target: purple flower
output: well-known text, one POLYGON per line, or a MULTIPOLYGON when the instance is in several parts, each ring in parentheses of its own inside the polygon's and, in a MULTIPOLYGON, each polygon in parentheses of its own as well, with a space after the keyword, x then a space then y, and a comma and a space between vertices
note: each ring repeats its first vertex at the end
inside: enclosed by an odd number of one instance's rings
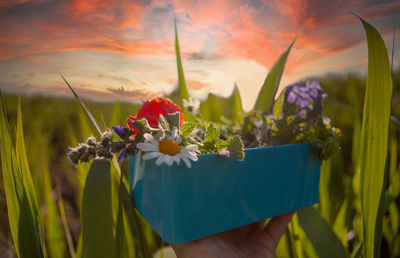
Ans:
POLYGON ((114 132, 121 138, 123 139, 125 136, 125 132, 122 126, 114 126, 112 127, 114 132))
POLYGON ((319 83, 314 81, 315 82, 307 82, 306 85, 301 85, 297 84, 289 86, 286 92, 286 99, 289 104, 294 104, 301 109, 309 108, 311 111, 315 105, 320 106, 320 102, 328 96, 323 91, 319 83))
POLYGON ((307 113, 308 112, 304 109, 300 110, 302 111, 299 111, 297 115, 301 118, 305 118, 307 113))
POLYGON ((118 162, 120 162, 120 161, 125 159, 127 156, 127 152, 126 151, 122 151, 119 155, 118 158, 118 162))

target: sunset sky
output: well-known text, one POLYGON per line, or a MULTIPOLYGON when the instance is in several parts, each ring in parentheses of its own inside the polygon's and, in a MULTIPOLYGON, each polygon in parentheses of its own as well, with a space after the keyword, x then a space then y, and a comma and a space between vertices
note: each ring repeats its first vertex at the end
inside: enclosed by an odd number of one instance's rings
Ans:
MULTIPOLYGON (((174 47, 174 21, 176 17, 186 79, 192 96, 202 99, 209 92, 229 96, 236 81, 239 88, 245 109, 251 108, 269 69, 279 56, 297 36, 297 40, 290 55, 281 87, 313 75, 323 75, 329 72, 341 73, 353 71, 366 73, 367 54, 365 33, 358 19, 348 13, 350 9, 371 23, 380 31, 390 51, 392 51, 393 23, 400 29, 400 1, 349 0, 345 1, 291 0, 252 1, 226 0, 209 1, 205 0, 130 0, 84 0, 69 1, 51 0, 0 0, 0 87, 2 91, 17 93, 40 93, 70 96, 70 92, 57 73, 62 72, 80 95, 101 100, 141 100, 171 92, 177 84, 177 76, 174 47)), ((396 29, 395 66, 399 65, 400 53, 399 30, 396 29)))

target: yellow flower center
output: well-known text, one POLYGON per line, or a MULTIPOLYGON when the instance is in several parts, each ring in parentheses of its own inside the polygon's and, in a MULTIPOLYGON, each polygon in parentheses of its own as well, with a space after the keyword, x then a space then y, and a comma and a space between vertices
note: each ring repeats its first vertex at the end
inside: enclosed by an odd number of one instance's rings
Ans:
POLYGON ((164 154, 169 154, 167 155, 173 156, 180 153, 180 146, 174 141, 169 139, 165 139, 161 141, 159 145, 159 151, 164 154))

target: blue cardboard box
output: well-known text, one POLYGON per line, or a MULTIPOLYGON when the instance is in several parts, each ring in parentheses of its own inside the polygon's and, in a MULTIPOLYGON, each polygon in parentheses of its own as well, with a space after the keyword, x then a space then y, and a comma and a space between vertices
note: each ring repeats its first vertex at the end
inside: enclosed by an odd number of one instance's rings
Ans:
POLYGON ((201 154, 197 162, 192 162, 192 168, 187 168, 183 162, 179 165, 175 164, 170 167, 166 165, 156 166, 155 160, 144 161, 139 154, 129 157, 130 189, 138 211, 160 236, 165 241, 172 244, 190 241, 249 224, 318 203, 319 193, 320 161, 307 144, 291 144, 286 145, 245 149, 245 161, 232 160, 213 154, 201 154))

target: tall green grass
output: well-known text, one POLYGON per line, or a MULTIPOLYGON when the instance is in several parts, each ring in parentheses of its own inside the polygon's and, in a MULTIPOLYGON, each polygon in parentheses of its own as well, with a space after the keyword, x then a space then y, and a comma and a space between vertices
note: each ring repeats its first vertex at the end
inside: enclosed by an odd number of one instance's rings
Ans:
MULTIPOLYGON (((103 121, 100 116, 104 115, 105 124, 103 128, 125 123, 125 117, 137 111, 139 105, 130 105, 126 103, 100 104, 80 100, 78 95, 73 92, 78 101, 39 97, 23 98, 21 103, 14 97, 0 98, 0 123, 2 178, 2 188, 6 195, 8 219, 10 232, 1 232, 4 237, 12 239, 18 257, 150 257, 159 248, 165 245, 135 210, 133 201, 128 192, 127 164, 120 164, 97 161, 90 164, 81 164, 74 170, 65 159, 66 145, 73 145, 92 135, 98 135, 101 128, 96 121, 103 121), (7 114, 5 108, 5 101, 9 109, 7 114)), ((400 257, 400 214, 399 216, 400 170, 398 153, 400 127, 393 122, 400 116, 400 93, 397 88, 393 88, 393 101, 391 114, 392 82, 387 50, 377 30, 362 20, 367 37, 369 62, 367 80, 351 75, 346 77, 328 76, 319 80, 329 95, 325 108, 326 113, 343 132, 341 140, 342 150, 322 165, 320 188, 320 204, 299 211, 290 223, 288 230, 280 242, 276 253, 276 257, 380 257, 400 257)), ((200 105, 205 120, 221 122, 228 120, 233 124, 241 122, 243 113, 240 95, 236 85, 231 96, 225 99, 212 94, 200 105), (222 107, 228 106, 233 107, 233 111, 222 107)), ((254 108, 255 110, 270 111, 293 42, 277 61, 267 76, 254 108)), ((175 32, 175 44, 179 85, 176 101, 188 98, 190 91, 186 85, 177 32, 175 32)), ((400 84, 400 72, 392 75, 395 82, 400 84)), ((72 91, 72 86, 63 78, 72 91)))

